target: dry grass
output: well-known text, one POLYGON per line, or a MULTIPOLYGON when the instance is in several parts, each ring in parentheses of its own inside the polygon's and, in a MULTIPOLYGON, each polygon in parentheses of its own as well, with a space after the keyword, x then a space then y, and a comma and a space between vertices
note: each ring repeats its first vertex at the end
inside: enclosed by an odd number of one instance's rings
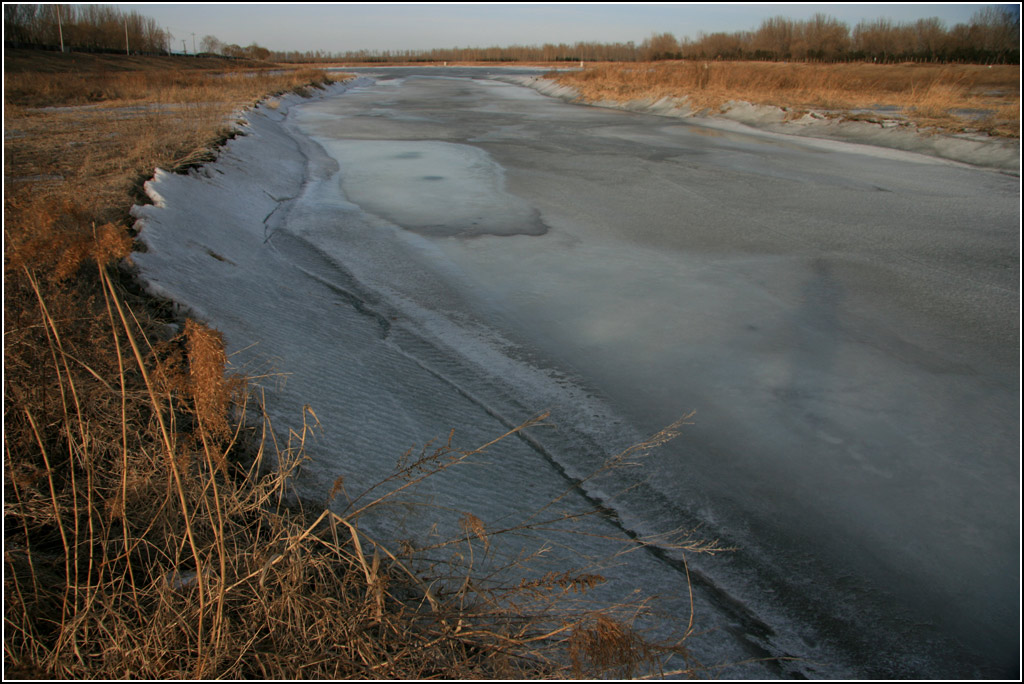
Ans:
MULTIPOLYGON (((127 264, 132 244, 128 211, 142 181, 158 166, 178 170, 210 158, 237 108, 267 94, 322 85, 323 74, 101 73, 81 81, 78 75, 8 74, 5 92, 4 507, 4 674, 22 678, 502 679, 625 676, 659 671, 668 657, 685 656, 685 633, 672 644, 649 644, 633 626, 647 605, 592 606, 575 599, 603 579, 594 571, 548 573, 525 580, 473 565, 505 536, 558 521, 540 519, 495 531, 478 517, 465 514, 457 537, 425 548, 390 549, 371 540, 358 526, 360 516, 499 443, 502 437, 477 449, 460 450, 447 443, 397 467, 396 473, 341 514, 323 508, 304 510, 290 501, 290 481, 317 420, 311 409, 304 412, 302 429, 278 436, 244 383, 226 374, 227 359, 218 333, 190 320, 172 337, 161 304, 136 294, 127 264)), ((690 551, 715 549, 684 536, 657 542, 690 551)), ((635 459, 635 448, 606 463, 608 469, 635 459)), ((637 449, 653 448, 675 434, 670 429, 637 449)))
POLYGON ((225 73, 198 71, 180 72, 166 70, 147 72, 104 72, 97 74, 18 73, 5 75, 5 195, 23 198, 26 193, 48 205, 55 200, 88 198, 91 203, 108 207, 123 205, 126 197, 143 201, 138 191, 157 165, 174 170, 191 162, 211 159, 210 145, 232 135, 234 112, 268 95, 319 87, 331 81, 321 72, 306 71, 268 72, 241 71, 225 73), (19 186, 29 183, 28 193, 19 186))
POLYGON ((499 583, 492 568, 480 579, 468 559, 499 537, 474 516, 464 515, 464 536, 400 554, 377 544, 357 528, 356 519, 417 483, 480 455, 507 435, 477 449, 459 450, 447 444, 398 469, 384 493, 342 516, 326 508, 314 516, 286 504, 289 480, 303 459, 303 444, 317 425, 314 413, 279 446, 268 420, 249 421, 243 413, 254 403, 241 383, 225 380, 224 350, 216 333, 189 320, 180 336, 152 347, 105 267, 96 268, 107 325, 94 324, 92 334, 105 334, 116 352, 117 369, 87 367, 76 320, 43 299, 39 283, 31 273, 25 274, 36 300, 37 382, 47 382, 34 402, 12 385, 6 418, 5 662, 57 678, 91 679, 244 678, 278 679, 363 678, 414 679, 472 679, 611 675, 626 676, 649 671, 682 647, 649 645, 629 624, 643 606, 574 609, 560 599, 602 581, 594 574, 553 573, 528 583, 499 583), (421 553, 432 558, 426 578, 419 571, 421 553), (232 422, 225 421, 230 406, 238 410, 232 422), (438 561, 440 548, 452 552, 438 561))
MULTIPOLYGON (((327 508, 310 513, 288 504, 289 481, 304 458, 303 445, 318 423, 308 408, 301 428, 280 443, 266 417, 253 421, 245 414, 255 403, 242 382, 225 379, 226 359, 218 333, 192 321, 170 341, 152 345, 104 265, 94 273, 104 299, 94 304, 105 320, 91 320, 86 336, 80 318, 44 299, 40 282, 29 270, 24 275, 38 307, 19 318, 17 359, 36 352, 31 372, 18 372, 10 384, 6 416, 5 659, 14 669, 73 679, 262 678, 503 679, 626 676, 658 671, 669 656, 688 656, 681 642, 655 645, 630 626, 645 610, 643 603, 596 607, 568 600, 603 580, 597 573, 550 573, 531 581, 501 581, 494 567, 479 575, 472 561, 504 535, 555 524, 560 516, 493 532, 471 513, 462 516, 462 536, 425 547, 393 552, 359 530, 356 520, 419 483, 475 458, 509 436, 538 424, 542 416, 476 449, 459 450, 449 442, 396 469, 395 474, 341 516, 327 508), (115 353, 109 368, 96 365, 86 344, 102 345, 105 336, 115 353), (24 397, 29 373, 37 397, 24 397)), ((608 462, 608 468, 636 459, 636 448, 653 448, 675 435, 670 430, 608 462)), ((683 536, 678 546, 692 550, 714 549, 683 536)))
POLYGON ((582 71, 551 74, 556 81, 578 89, 584 99, 622 101, 684 97, 694 111, 716 110, 733 100, 782 107, 797 115, 814 110, 824 110, 838 117, 865 118, 852 112, 887 106, 894 107, 913 124, 953 131, 978 130, 1001 136, 1020 136, 1020 66, 934 65, 919 64, 891 65, 853 63, 829 64, 749 62, 708 62, 686 61, 628 65, 608 64, 591 66, 582 71), (987 111, 977 119, 968 120, 957 112, 987 111))

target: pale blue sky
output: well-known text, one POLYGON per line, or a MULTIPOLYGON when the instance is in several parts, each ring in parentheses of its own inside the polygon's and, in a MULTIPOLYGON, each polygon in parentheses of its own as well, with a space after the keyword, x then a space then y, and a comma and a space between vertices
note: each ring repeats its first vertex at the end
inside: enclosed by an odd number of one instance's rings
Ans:
POLYGON ((966 21, 987 3, 967 4, 697 4, 675 3, 647 4, 626 3, 432 4, 413 3, 339 4, 160 4, 123 4, 119 7, 149 16, 174 35, 172 47, 180 51, 183 39, 191 53, 194 32, 196 46, 204 35, 214 35, 222 41, 246 46, 254 42, 273 50, 321 50, 340 53, 352 50, 387 50, 518 45, 584 41, 603 42, 640 42, 654 33, 668 32, 678 37, 696 37, 698 32, 753 30, 766 18, 779 15, 802 20, 820 11, 848 23, 852 29, 861 19, 889 18, 899 23, 937 16, 949 26, 966 21))

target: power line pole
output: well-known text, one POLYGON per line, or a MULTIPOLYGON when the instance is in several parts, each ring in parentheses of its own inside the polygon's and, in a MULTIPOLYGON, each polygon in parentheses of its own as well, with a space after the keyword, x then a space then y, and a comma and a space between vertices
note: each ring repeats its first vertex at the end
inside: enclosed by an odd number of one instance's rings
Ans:
POLYGON ((195 40, 195 32, 191 33, 193 45, 193 54, 197 54, 195 40))
POLYGON ((125 22, 125 27, 126 49, 126 56, 130 56, 129 46, 128 23, 126 17, 125 22))
POLYGON ((64 47, 61 18, 60 17, 59 5, 55 5, 58 23, 59 34, 60 46, 62 55, 65 51, 64 47))

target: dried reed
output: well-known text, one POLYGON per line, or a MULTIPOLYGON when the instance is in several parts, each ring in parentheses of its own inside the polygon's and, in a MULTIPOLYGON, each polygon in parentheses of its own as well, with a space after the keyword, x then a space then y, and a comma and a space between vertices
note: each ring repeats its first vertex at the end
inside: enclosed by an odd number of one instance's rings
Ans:
MULTIPOLYGON (((33 406, 13 401, 6 419, 25 426, 5 434, 8 513, 16 522, 6 535, 6 660, 13 665, 65 678, 503 678, 631 675, 656 669, 681 650, 647 643, 630 625, 643 608, 642 604, 576 609, 561 599, 603 581, 597 574, 551 573, 530 581, 500 583, 474 575, 473 546, 489 547, 503 535, 542 523, 490 531, 475 515, 463 515, 463 536, 408 554, 392 552, 360 531, 356 519, 423 480, 453 468, 544 419, 542 415, 474 450, 458 450, 447 443, 395 471, 402 485, 356 499, 344 516, 325 508, 315 517, 284 503, 287 484, 304 458, 303 444, 318 422, 309 410, 300 429, 278 447, 266 415, 253 422, 247 415, 254 403, 242 383, 225 381, 226 358, 218 334, 191 320, 170 342, 152 345, 105 266, 96 270, 118 372, 105 375, 82 363, 73 323, 59 321, 30 270, 24 273, 37 302, 38 331, 46 338, 49 363, 39 371, 51 379, 56 404, 45 419, 58 429, 45 431, 33 406), (417 554, 448 546, 462 546, 461 552, 430 563, 431 575, 422 576, 417 554)), ((614 468, 636 455, 630 449, 607 464, 614 468)), ((640 447, 653 448, 672 436, 666 431, 640 447)))

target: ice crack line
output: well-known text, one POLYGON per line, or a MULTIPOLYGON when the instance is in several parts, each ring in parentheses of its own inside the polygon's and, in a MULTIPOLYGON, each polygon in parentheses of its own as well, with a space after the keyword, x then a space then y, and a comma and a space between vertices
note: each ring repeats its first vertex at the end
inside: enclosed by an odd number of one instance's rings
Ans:
POLYGON ((267 243, 276 231, 276 229, 271 231, 268 222, 271 218, 285 203, 290 202, 296 199, 298 195, 289 197, 279 198, 275 197, 265 190, 262 191, 276 203, 276 204, 272 210, 264 217, 263 221, 265 238, 263 244, 267 243))
POLYGON ((380 331, 380 340, 387 340, 391 330, 391 323, 388 317, 370 307, 365 299, 354 293, 341 287, 325 278, 296 265, 299 270, 324 286, 360 314, 367 317, 376 323, 380 331))

